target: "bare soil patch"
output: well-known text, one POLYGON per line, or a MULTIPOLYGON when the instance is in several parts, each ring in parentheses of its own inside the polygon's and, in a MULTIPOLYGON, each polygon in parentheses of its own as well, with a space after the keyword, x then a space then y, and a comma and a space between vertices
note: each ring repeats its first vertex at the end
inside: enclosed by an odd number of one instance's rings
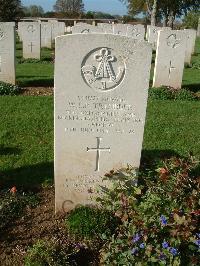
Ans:
POLYGON ((21 92, 20 95, 29 96, 50 96, 54 95, 54 89, 51 87, 23 87, 25 88, 21 88, 21 92))

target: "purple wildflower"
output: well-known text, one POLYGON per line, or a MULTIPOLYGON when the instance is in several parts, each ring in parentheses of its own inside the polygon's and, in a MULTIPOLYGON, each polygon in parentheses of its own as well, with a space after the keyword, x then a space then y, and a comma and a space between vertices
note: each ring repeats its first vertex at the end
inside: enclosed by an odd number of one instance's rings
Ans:
POLYGON ((138 252, 138 248, 134 248, 131 250, 131 254, 134 255, 138 252))
POLYGON ((172 247, 171 249, 170 247, 170 253, 174 256, 176 256, 178 252, 178 250, 177 249, 172 247))
POLYGON ((139 247, 142 249, 146 248, 145 247, 145 244, 143 243, 141 243, 139 247))
POLYGON ((132 242, 134 243, 138 242, 140 239, 141 237, 138 233, 133 237, 132 242))
POLYGON ((164 241, 162 244, 162 247, 165 249, 167 249, 169 246, 168 242, 164 241))
POLYGON ((196 240, 195 243, 197 245, 200 247, 200 240, 196 240))
POLYGON ((163 215, 161 215, 160 220, 162 224, 163 225, 167 225, 167 220, 165 216, 163 215))

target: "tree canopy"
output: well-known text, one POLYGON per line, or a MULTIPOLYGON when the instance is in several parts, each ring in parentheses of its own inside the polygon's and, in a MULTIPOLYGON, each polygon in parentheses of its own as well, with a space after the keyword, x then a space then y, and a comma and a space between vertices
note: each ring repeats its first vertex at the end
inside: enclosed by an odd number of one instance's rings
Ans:
POLYGON ((21 13, 22 9, 21 4, 21 0, 0 0, 0 21, 14 21, 21 13))
POLYGON ((129 13, 135 15, 141 13, 141 12, 151 19, 151 24, 155 24, 156 18, 162 18, 164 22, 164 24, 172 27, 173 25, 174 19, 177 17, 182 17, 180 16, 185 15, 190 11, 199 9, 199 0, 119 0, 123 3, 126 4, 129 10, 129 13))
POLYGON ((79 14, 83 13, 84 9, 84 5, 82 0, 57 0, 54 6, 54 10, 59 13, 74 14, 79 14))
POLYGON ((23 12, 26 17, 40 17, 44 15, 44 11, 42 7, 40 6, 34 5, 30 5, 32 6, 24 7, 23 8, 23 12))

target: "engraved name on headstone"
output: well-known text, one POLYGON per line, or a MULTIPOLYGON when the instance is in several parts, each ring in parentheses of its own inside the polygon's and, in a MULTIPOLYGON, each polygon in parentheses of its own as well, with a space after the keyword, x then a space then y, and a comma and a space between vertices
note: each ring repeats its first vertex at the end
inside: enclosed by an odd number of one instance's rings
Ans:
POLYGON ((150 45, 143 41, 138 41, 128 37, 105 34, 75 34, 56 38, 55 65, 55 179, 56 201, 56 211, 68 211, 72 209, 78 204, 92 203, 95 195, 95 189, 99 184, 103 184, 102 177, 110 170, 125 167, 129 164, 135 167, 139 167, 143 138, 150 73, 152 50, 150 45))

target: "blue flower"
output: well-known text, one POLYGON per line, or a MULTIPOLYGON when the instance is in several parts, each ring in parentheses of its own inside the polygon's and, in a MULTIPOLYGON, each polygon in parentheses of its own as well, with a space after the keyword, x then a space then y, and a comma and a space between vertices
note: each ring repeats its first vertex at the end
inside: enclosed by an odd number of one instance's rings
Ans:
POLYGON ((171 249, 170 247, 170 253, 174 256, 176 256, 178 252, 178 250, 177 249, 172 247, 171 249))
POLYGON ((162 224, 163 225, 167 225, 167 220, 165 216, 163 215, 161 215, 160 220, 162 224))
POLYGON ((168 242, 164 241, 162 244, 162 247, 165 249, 167 249, 169 246, 168 242))
POLYGON ((138 248, 134 248, 131 250, 131 254, 134 255, 138 252, 138 248))
POLYGON ((142 249, 146 248, 145 247, 145 244, 143 243, 141 243, 139 247, 142 249))
POLYGON ((141 237, 138 233, 133 237, 132 242, 134 243, 138 242, 140 239, 141 237))
POLYGON ((195 243, 197 245, 200 247, 200 240, 196 240, 195 243))

